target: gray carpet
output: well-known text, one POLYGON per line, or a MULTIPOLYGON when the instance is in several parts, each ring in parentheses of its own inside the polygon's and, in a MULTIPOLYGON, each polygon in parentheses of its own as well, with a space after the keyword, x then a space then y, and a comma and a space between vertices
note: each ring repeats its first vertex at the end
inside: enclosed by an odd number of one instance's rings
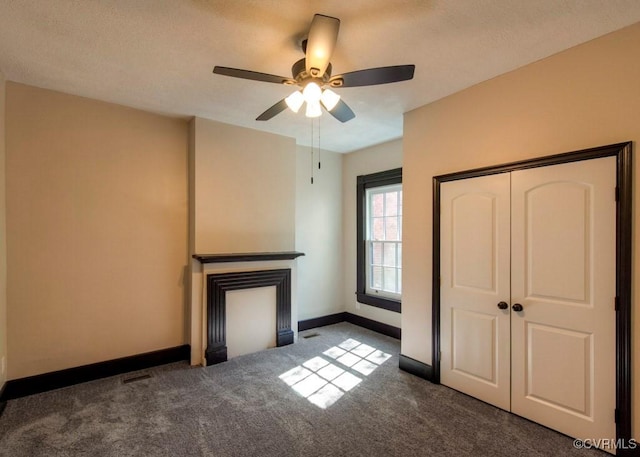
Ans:
POLYGON ((434 385, 398 369, 399 341, 346 323, 301 332, 298 344, 240 357, 212 367, 192 368, 181 362, 142 372, 151 374, 151 378, 124 384, 123 379, 132 378, 134 374, 123 375, 9 401, 0 421, 0 456, 404 456, 607 456, 604 452, 572 449, 572 439, 442 386, 434 385), (304 339, 315 332, 318 336, 304 339))

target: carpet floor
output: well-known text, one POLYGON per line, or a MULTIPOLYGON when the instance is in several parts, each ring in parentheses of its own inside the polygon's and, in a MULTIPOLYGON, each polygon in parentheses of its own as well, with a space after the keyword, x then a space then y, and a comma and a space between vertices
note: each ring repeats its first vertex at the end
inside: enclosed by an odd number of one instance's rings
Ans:
POLYGON ((300 332, 298 343, 235 358, 215 366, 193 368, 182 362, 96 381, 9 401, 0 421, 0 456, 221 456, 404 456, 607 456, 603 451, 573 449, 572 439, 443 386, 432 384, 398 369, 399 341, 347 323, 300 332), (150 377, 127 383, 122 381, 145 374, 150 377))

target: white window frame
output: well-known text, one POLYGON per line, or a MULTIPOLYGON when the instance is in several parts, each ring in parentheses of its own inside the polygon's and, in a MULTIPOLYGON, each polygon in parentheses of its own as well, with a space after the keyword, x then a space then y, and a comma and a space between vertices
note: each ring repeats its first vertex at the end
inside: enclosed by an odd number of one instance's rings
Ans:
POLYGON ((401 300, 402 292, 402 213, 399 209, 397 216, 387 216, 386 211, 386 198, 383 198, 383 220, 387 217, 398 217, 398 222, 397 226, 398 236, 398 240, 386 240, 386 224, 382 224, 385 234, 383 239, 373 239, 372 232, 372 224, 374 219, 372 206, 373 196, 393 192, 399 192, 399 196, 398 209, 402 208, 402 183, 394 184, 367 188, 365 192, 366 206, 365 219, 366 217, 365 254, 365 292, 370 295, 378 296, 395 300, 401 300), (381 258, 382 263, 379 265, 373 265, 373 251, 374 243, 381 243, 382 247, 381 258), (389 265, 384 257, 386 251, 385 246, 394 245, 394 249, 396 265, 389 265), (389 274, 389 269, 392 269, 395 276, 395 290, 385 289, 385 275, 389 274), (373 283, 373 271, 375 266, 381 268, 381 287, 374 287, 373 283))

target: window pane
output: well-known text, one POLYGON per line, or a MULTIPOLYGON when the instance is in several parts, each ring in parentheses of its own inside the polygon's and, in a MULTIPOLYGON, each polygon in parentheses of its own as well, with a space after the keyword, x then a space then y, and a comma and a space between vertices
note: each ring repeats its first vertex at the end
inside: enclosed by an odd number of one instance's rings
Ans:
MULTIPOLYGON (((360 215, 365 223, 364 241, 366 245, 364 259, 358 259, 358 271, 360 275, 364 268, 365 282, 365 292, 373 296, 395 300, 399 299, 399 271, 401 267, 400 248, 402 237, 401 228, 402 198, 402 187, 401 183, 365 188, 358 188, 365 192, 366 203, 363 207, 364 213, 360 215)), ((362 238, 358 238, 361 243, 362 238)))
POLYGON ((371 287, 375 289, 382 289, 382 267, 378 267, 374 266, 373 268, 372 266, 372 276, 371 287))
POLYGON ((388 192, 384 194, 386 202, 385 213, 386 216, 396 216, 398 213, 398 192, 388 192))
POLYGON ((385 240, 399 240, 398 221, 398 217, 388 217, 384 219, 386 228, 385 235, 385 240))
POLYGON ((384 216, 383 201, 384 194, 380 193, 372 194, 371 201, 371 209, 373 217, 380 217, 384 216))
POLYGON ((372 248, 371 263, 375 265, 382 265, 382 243, 378 242, 372 242, 372 248))
POLYGON ((396 248, 395 243, 384 243, 384 265, 387 266, 393 266, 393 267, 397 266, 396 252, 396 248))
POLYGON ((384 267, 384 290, 391 292, 396 292, 396 268, 384 267))
POLYGON ((402 293, 402 270, 400 269, 398 269, 397 273, 398 275, 397 293, 402 293))
POLYGON ((402 245, 400 242, 397 247, 397 262, 398 267, 402 267, 402 245))
POLYGON ((384 240, 384 218, 379 217, 381 218, 373 218, 372 221, 372 231, 371 236, 373 240, 384 240))

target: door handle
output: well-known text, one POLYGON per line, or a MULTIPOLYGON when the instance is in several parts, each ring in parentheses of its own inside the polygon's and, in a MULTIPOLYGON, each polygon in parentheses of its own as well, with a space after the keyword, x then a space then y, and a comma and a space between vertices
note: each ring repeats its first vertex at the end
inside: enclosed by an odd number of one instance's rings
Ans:
POLYGON ((521 304, 517 303, 513 305, 512 304, 512 309, 517 312, 519 312, 523 310, 523 306, 521 304))
POLYGON ((498 303, 497 306, 499 309, 504 310, 508 309, 508 304, 506 302, 502 301, 498 303))

